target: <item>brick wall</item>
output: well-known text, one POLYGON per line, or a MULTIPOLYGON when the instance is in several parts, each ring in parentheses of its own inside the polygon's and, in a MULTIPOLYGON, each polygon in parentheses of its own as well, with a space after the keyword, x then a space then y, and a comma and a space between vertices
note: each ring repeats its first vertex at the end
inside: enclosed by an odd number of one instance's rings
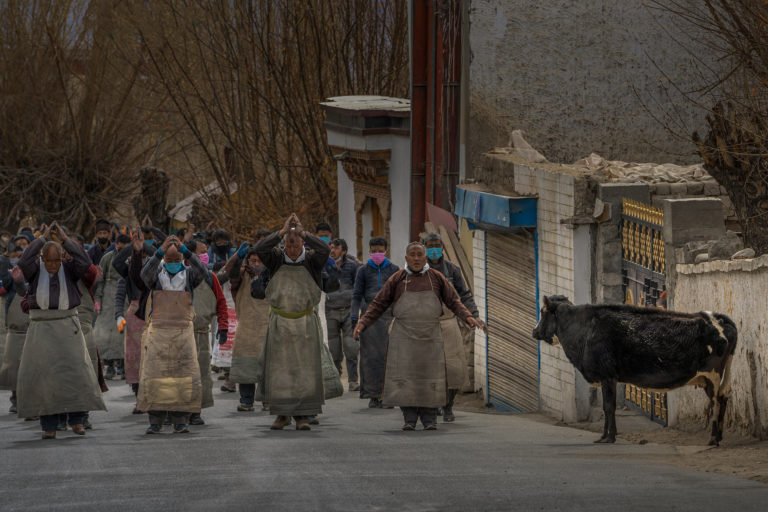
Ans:
MULTIPOLYGON (((568 228, 561 220, 573 217, 583 199, 575 196, 583 193, 585 176, 567 167, 550 164, 523 163, 507 155, 486 155, 480 177, 484 182, 512 193, 523 195, 537 195, 538 237, 538 262, 539 296, 559 294, 574 298, 574 256, 573 230, 568 228)), ((541 343, 540 392, 540 402, 542 410, 560 420, 573 421, 577 419, 576 404, 576 377, 574 368, 559 347, 541 343)), ((474 231, 473 259, 474 263, 475 293, 481 315, 485 317, 485 231, 474 231)), ((482 335, 477 335, 475 349, 476 389, 482 388, 486 394, 486 338, 482 335)))
MULTIPOLYGON (((473 231, 473 251, 474 297, 478 310, 480 318, 487 322, 486 293, 486 273, 485 250, 485 231, 479 230, 473 231)), ((486 402, 488 401, 486 381, 487 382, 486 360, 487 352, 487 340, 485 334, 481 331, 477 330, 475 334, 474 361, 474 373, 475 377, 474 382, 475 391, 483 390, 486 402)))

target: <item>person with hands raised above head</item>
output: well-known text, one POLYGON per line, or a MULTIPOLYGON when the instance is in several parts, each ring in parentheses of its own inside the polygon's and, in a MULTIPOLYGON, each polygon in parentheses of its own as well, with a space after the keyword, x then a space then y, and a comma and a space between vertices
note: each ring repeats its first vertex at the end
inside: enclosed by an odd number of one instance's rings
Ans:
POLYGON ((46 227, 41 237, 34 240, 20 259, 19 265, 29 286, 27 297, 30 321, 19 368, 17 383, 18 415, 23 418, 39 416, 44 439, 55 439, 60 413, 67 413, 74 434, 85 435, 84 423, 85 411, 106 410, 96 374, 91 361, 78 317, 78 307, 81 302, 81 293, 77 284, 91 265, 91 260, 82 248, 58 225, 58 221, 46 227), (72 258, 64 262, 64 249, 72 258), (62 242, 55 242, 54 237, 62 242))
POLYGON ((189 432, 188 426, 191 413, 200 413, 202 398, 201 372, 198 362, 193 319, 194 315, 193 304, 196 289, 205 279, 208 270, 200 261, 198 257, 175 236, 168 236, 154 256, 148 258, 141 271, 141 278, 151 294, 147 302, 146 319, 147 323, 142 341, 142 359, 140 371, 137 408, 149 412, 150 426, 145 433, 152 434, 159 433, 166 415, 170 416, 176 434, 189 432))
POLYGON ((377 294, 353 331, 356 339, 391 306, 394 319, 391 326, 387 355, 382 401, 384 405, 400 406, 404 419, 403 430, 414 430, 420 418, 425 430, 436 430, 437 409, 446 404, 447 389, 446 382, 446 362, 440 322, 444 306, 471 327, 482 328, 483 324, 473 317, 461 301, 454 288, 444 275, 428 266, 425 246, 419 242, 413 242, 406 247, 406 266, 391 277, 377 294))
POLYGON ((258 384, 263 400, 276 418, 271 428, 279 431, 289 423, 291 415, 295 420, 297 430, 310 430, 309 416, 321 413, 324 400, 343 394, 343 388, 327 347, 323 341, 320 321, 316 308, 320 302, 322 273, 330 254, 330 246, 304 229, 297 215, 293 213, 287 218, 283 227, 277 232, 261 240, 255 247, 256 254, 271 275, 266 291, 266 299, 270 305, 270 313, 258 384), (283 250, 277 246, 283 241, 283 250))

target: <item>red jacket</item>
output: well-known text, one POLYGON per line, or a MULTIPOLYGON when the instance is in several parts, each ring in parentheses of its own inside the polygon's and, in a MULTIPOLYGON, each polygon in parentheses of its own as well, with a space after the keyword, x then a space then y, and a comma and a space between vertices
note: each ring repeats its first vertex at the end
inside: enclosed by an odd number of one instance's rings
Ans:
POLYGON ((215 273, 212 273, 212 289, 217 301, 217 310, 218 330, 228 330, 228 311, 226 299, 218 279, 215 273))

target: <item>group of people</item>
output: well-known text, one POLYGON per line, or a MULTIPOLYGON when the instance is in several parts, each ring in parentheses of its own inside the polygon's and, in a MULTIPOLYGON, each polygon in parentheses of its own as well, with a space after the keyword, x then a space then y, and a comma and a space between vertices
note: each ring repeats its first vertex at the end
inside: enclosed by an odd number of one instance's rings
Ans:
POLYGON ((297 430, 311 430, 326 400, 343 395, 342 374, 346 374, 349 390, 367 399, 369 408, 401 407, 405 430, 414 430, 420 419, 425 430, 436 429, 439 408, 446 422, 454 421, 453 401, 464 383, 466 367, 460 324, 485 329, 459 268, 442 257, 442 240, 435 232, 407 246, 403 270, 389 260, 387 239, 378 237, 369 240, 370 259, 362 265, 348 253, 347 241, 333 237, 330 225, 321 222, 311 234, 293 213, 278 231, 260 230, 237 246, 225 230, 183 230, 169 236, 146 221, 135 230, 97 221, 91 246, 55 222, 36 231, 25 227, 14 236, 5 234, 0 262, 0 292, 4 332, 0 363, 0 389, 11 390, 11 411, 25 419, 40 419, 43 439, 52 439, 69 424, 73 433, 82 436, 91 426, 89 411, 106 410, 102 396, 109 380, 124 379, 136 396, 135 414, 148 413, 147 434, 157 434, 170 424, 174 433, 188 433, 190 425, 205 424, 200 411, 214 404, 210 350, 228 341, 230 319, 226 296, 231 294, 236 318, 232 354, 222 391, 240 391, 238 411, 253 411, 256 401, 275 418, 270 428, 280 430, 294 422, 297 430), (320 314, 325 316, 327 339, 323 332, 320 314))

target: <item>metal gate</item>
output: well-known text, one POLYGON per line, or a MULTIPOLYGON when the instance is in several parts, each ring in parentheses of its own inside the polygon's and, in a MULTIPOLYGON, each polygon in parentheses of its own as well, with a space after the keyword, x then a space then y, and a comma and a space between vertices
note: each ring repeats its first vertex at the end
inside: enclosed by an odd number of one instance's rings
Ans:
POLYGON ((535 240, 532 234, 525 232, 518 234, 503 234, 488 231, 486 237, 486 286, 489 334, 487 340, 488 401, 500 410, 518 412, 538 411, 539 405, 539 361, 538 344, 530 336, 535 327, 537 314, 535 240))
MULTIPOLYGON (((622 266, 623 288, 626 304, 655 307, 660 306, 660 299, 665 289, 665 263, 663 235, 663 211, 649 205, 624 198, 622 206, 622 226, 621 230, 623 259, 622 266)), ((625 383, 625 403, 657 422, 666 425, 668 420, 666 393, 656 392, 625 383)))

